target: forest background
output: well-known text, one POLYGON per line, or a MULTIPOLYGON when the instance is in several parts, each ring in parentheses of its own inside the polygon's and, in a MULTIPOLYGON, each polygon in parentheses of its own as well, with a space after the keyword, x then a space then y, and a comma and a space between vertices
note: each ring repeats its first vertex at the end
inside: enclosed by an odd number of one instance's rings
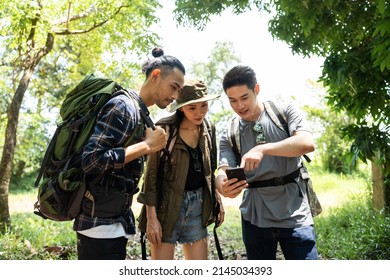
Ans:
MULTIPOLYGON (((390 228, 388 215, 389 193, 389 75, 390 63, 389 46, 390 42, 389 5, 386 1, 298 1, 294 3, 282 1, 214 1, 206 5, 199 1, 65 1, 59 4, 55 1, 3 1, 0 5, 0 52, 2 56, 0 70, 4 78, 0 83, 0 130, 2 137, 0 175, 0 218, 2 233, 0 248, 0 258, 10 259, 47 258, 63 258, 64 252, 73 252, 74 235, 51 236, 52 232, 64 232, 63 226, 37 220, 30 211, 14 212, 12 201, 23 201, 27 197, 26 205, 32 206, 31 196, 36 193, 32 185, 58 116, 58 109, 65 94, 88 73, 109 77, 130 88, 138 88, 143 80, 139 66, 154 46, 161 45, 167 52, 182 59, 188 70, 189 75, 202 77, 208 85, 211 93, 221 93, 220 83, 224 73, 232 66, 239 63, 253 64, 258 74, 264 97, 283 102, 291 98, 307 113, 316 138, 317 150, 309 169, 317 179, 316 188, 326 207, 337 206, 350 201, 354 207, 347 206, 343 211, 333 210, 317 218, 323 258, 370 259, 388 259, 390 228), (232 15, 243 16, 226 21, 235 24, 255 14, 259 19, 259 32, 267 25, 269 33, 275 39, 273 53, 264 50, 255 37, 264 41, 265 35, 257 33, 257 25, 250 22, 241 27, 243 36, 238 41, 245 45, 253 45, 257 51, 238 53, 227 23, 214 30, 215 40, 224 32, 232 38, 220 41, 202 38, 200 34, 207 29, 208 23, 232 15), (306 57, 321 62, 322 71, 310 71, 304 86, 295 84, 292 73, 306 63, 306 57), (180 31, 168 44, 166 38, 175 33, 172 26, 159 25, 159 20, 167 16, 166 7, 174 10, 170 15, 180 31), (275 51, 283 43, 294 56, 287 58, 275 51), (205 59, 196 58, 194 49, 210 48, 205 59), (30 231, 21 236, 20 224, 27 225, 31 225, 30 231), (351 253, 346 255, 345 244, 356 244, 351 253), (361 193, 357 202, 349 196, 361 193), (279 81, 268 83, 275 76, 275 68, 279 81), (343 239, 337 235, 340 230, 346 231, 343 239), (51 234, 42 235, 38 228, 51 234), (52 256, 50 250, 61 253, 52 256), (326 182, 322 189, 319 182, 326 182), (265 63, 270 56, 273 61, 265 63), (330 190, 339 195, 330 195, 330 190)), ((218 134, 233 114, 223 94, 221 100, 211 103, 209 117, 218 124, 218 134)), ((231 258, 245 258, 239 248, 239 216, 231 227, 237 240, 237 248, 227 249, 231 258)), ((160 116, 158 110, 151 110, 155 119, 160 116)))

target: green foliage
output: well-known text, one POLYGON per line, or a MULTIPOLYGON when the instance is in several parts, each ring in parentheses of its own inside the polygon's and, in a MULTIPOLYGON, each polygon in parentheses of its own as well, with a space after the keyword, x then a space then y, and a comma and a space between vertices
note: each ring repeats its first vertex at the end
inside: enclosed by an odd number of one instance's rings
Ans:
POLYGON ((253 3, 259 8, 265 6, 273 17, 269 23, 269 29, 273 36, 286 42, 291 48, 293 52, 305 56, 316 55, 326 57, 322 74, 320 78, 328 92, 328 103, 335 109, 348 115, 355 124, 355 129, 344 129, 344 135, 355 140, 352 144, 355 158, 374 160, 378 156, 386 178, 390 175, 389 147, 390 139, 389 79, 390 75, 390 2, 383 0, 361 1, 328 0, 320 1, 316 0, 296 1, 279 0, 267 1, 221 1, 217 4, 210 5, 209 1, 199 1, 177 0, 175 13, 179 23, 193 25, 202 29, 212 15, 219 15, 224 9, 239 7, 235 12, 240 13, 251 7, 253 3), (359 140, 362 130, 367 138, 359 140))
POLYGON ((316 218, 315 224, 317 235, 318 250, 321 254, 322 258, 328 259, 349 260, 388 260, 390 257, 390 218, 382 213, 373 210, 371 205, 362 198, 356 198, 355 200, 341 207, 332 209, 330 215, 320 218, 316 218))
POLYGON ((18 139, 18 145, 19 149, 16 150, 14 158, 14 168, 13 175, 19 177, 25 172, 29 173, 36 170, 40 167, 43 156, 46 150, 49 139, 46 130, 49 120, 39 115, 28 112, 22 115, 22 118, 19 124, 19 129, 20 133, 18 139))
MULTIPOLYGON (((154 47, 159 37, 149 31, 149 27, 158 20, 154 13, 160 6, 158 1, 125 0, 99 1, 90 0, 76 1, 16 1, 5 0, 0 3, 0 52, 1 56, 0 73, 2 77, 9 77, 0 81, 0 134, 4 136, 8 118, 6 112, 25 69, 33 69, 33 74, 27 85, 28 89, 25 94, 20 113, 16 148, 13 157, 13 178, 17 179, 22 172, 28 172, 40 165, 40 161, 53 131, 58 114, 57 110, 67 92, 77 84, 85 75, 93 72, 101 76, 107 76, 116 80, 124 86, 137 88, 139 84, 140 66, 139 58, 154 47), (38 59, 45 51, 49 51, 42 59, 38 59), (51 50, 51 39, 53 46, 51 50)), ((19 113, 14 105, 9 113, 17 119, 19 113)))
MULTIPOLYGON (((74 61, 77 56, 80 63, 86 63, 91 66, 101 54, 105 52, 115 54, 132 50, 139 54, 148 50, 152 39, 156 39, 156 35, 146 31, 156 19, 154 15, 155 9, 161 6, 157 1, 121 1, 117 0, 109 1, 93 1, 89 0, 79 1, 47 1, 43 2, 33 1, 21 1, 17 2, 7 0, 2 2, 0 12, 2 19, 0 33, 5 39, 5 44, 10 46, 10 50, 18 50, 24 54, 28 47, 30 32, 34 31, 34 44, 38 47, 45 44, 48 34, 54 34, 58 46, 63 48, 63 59, 75 54, 74 61), (77 50, 88 50, 81 53, 77 50), (20 36, 12 36, 16 33, 20 36), (70 39, 67 35, 72 35, 70 39), (35 31, 31 28, 36 27, 35 31), (35 22, 37 26, 32 25, 35 22)), ((13 61, 18 53, 14 51, 6 55, 8 60, 13 61)))
POLYGON ((206 62, 200 61, 194 63, 189 67, 188 74, 203 80, 207 86, 209 94, 215 95, 220 94, 220 98, 209 102, 209 118, 215 123, 219 123, 216 127, 217 143, 219 142, 219 137, 226 126, 229 120, 234 113, 228 102, 225 94, 221 86, 224 75, 232 66, 240 62, 240 59, 235 52, 232 42, 226 41, 224 42, 216 42, 213 49, 208 57, 206 62))
POLYGON ((357 197, 362 197, 372 198, 372 193, 367 189, 371 184, 370 179, 367 178, 368 168, 365 168, 361 173, 355 172, 350 175, 332 173, 319 166, 313 166, 311 162, 307 166, 313 182, 314 189, 324 210, 322 214, 318 217, 324 217, 329 215, 329 209, 340 206, 349 201, 353 200, 357 197))
POLYGON ((388 155, 390 138, 389 125, 390 121, 389 98, 390 56, 388 51, 390 42, 390 3, 381 0, 371 1, 336 1, 332 0, 322 1, 311 0, 297 2, 275 1, 276 15, 270 22, 270 31, 276 37, 287 42, 294 52, 305 55, 313 54, 326 56, 321 80, 327 89, 329 104, 338 111, 344 112, 356 123, 343 130, 344 136, 353 139, 352 148, 355 158, 374 160, 377 154, 386 176, 390 171, 390 163, 388 155))
POLYGON ((248 0, 234 1, 230 0, 210 1, 195 0, 197 1, 189 0, 175 0, 176 8, 174 12, 175 17, 179 24, 196 26, 199 30, 203 30, 207 24, 210 20, 211 15, 220 15, 225 9, 230 8, 232 9, 233 13, 238 14, 242 13, 248 10, 253 6, 257 7, 260 10, 266 10, 269 8, 269 4, 265 1, 259 0, 248 0))
POLYGON ((319 155, 323 165, 328 171, 332 172, 350 174, 356 169, 356 165, 353 165, 350 154, 350 148, 352 141, 348 141, 340 136, 340 131, 342 127, 350 123, 349 118, 339 113, 332 111, 328 106, 324 105, 320 108, 316 108, 309 106, 305 106, 304 109, 308 114, 308 120, 312 123, 316 124, 320 135, 316 140, 316 151, 319 155))
POLYGON ((12 214, 13 223, 13 227, 0 237, 0 259, 19 260, 31 260, 54 259, 75 259, 77 254, 75 248, 76 236, 72 229, 72 222, 64 222, 62 223, 45 220, 31 213, 12 214))
POLYGON ((9 190, 14 193, 26 192, 30 192, 35 189, 34 188, 34 183, 37 176, 37 172, 35 170, 31 172, 24 172, 23 174, 19 174, 15 173, 12 175, 9 190))
POLYGON ((0 50, 4 50, 1 70, 9 77, 13 76, 14 80, 8 80, 9 86, 13 83, 17 83, 20 72, 30 61, 28 57, 38 55, 46 46, 48 36, 53 36, 54 43, 53 50, 45 57, 46 65, 38 65, 41 73, 36 73, 36 77, 40 79, 40 84, 35 84, 35 91, 52 93, 49 87, 45 87, 52 75, 62 79, 62 83, 57 83, 56 86, 73 84, 87 74, 95 72, 125 81, 130 81, 129 77, 136 76, 134 69, 139 70, 139 63, 134 62, 142 55, 149 52, 159 38, 157 34, 151 33, 148 29, 154 22, 158 21, 153 13, 160 7, 159 1, 123 1, 119 0, 109 1, 95 1, 91 0, 75 1, 44 1, 24 1, 18 2, 6 0, 0 4, 0 34, 2 38, 0 50))
POLYGON ((383 130, 376 126, 370 127, 366 125, 350 125, 343 128, 343 132, 347 137, 352 138, 353 142, 351 149, 355 157, 354 156, 355 161, 358 158, 362 160, 363 162, 367 162, 367 160, 371 160, 385 167, 384 172, 387 176, 390 176, 390 140, 389 131, 387 128, 384 132, 383 130))
POLYGON ((228 41, 216 41, 214 47, 207 58, 207 62, 199 61, 192 64, 189 70, 189 75, 199 76, 205 83, 207 85, 209 94, 223 94, 221 86, 223 78, 226 72, 235 64, 240 62, 240 58, 238 57, 236 53, 232 42, 228 41))

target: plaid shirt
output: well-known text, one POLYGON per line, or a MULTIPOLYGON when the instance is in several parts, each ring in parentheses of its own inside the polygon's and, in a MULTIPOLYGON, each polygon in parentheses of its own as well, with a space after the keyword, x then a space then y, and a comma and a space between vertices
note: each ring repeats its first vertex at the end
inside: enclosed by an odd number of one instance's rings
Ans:
MULTIPOLYGON (((125 142, 131 135, 140 119, 138 109, 134 104, 135 103, 123 94, 113 98, 104 105, 98 115, 96 124, 93 133, 84 149, 82 157, 82 166, 84 171, 88 177, 95 177, 106 172, 113 172, 124 175, 123 170, 130 167, 130 164, 125 164, 125 151, 123 147, 125 142)), ((108 218, 92 217, 88 214, 82 213, 75 219, 73 227, 74 231, 84 230, 103 225, 108 225, 116 223, 121 223, 128 234, 135 234, 135 226, 134 217, 131 208, 120 216, 113 218, 108 218)), ((136 162, 142 163, 142 161, 136 160, 136 162)))

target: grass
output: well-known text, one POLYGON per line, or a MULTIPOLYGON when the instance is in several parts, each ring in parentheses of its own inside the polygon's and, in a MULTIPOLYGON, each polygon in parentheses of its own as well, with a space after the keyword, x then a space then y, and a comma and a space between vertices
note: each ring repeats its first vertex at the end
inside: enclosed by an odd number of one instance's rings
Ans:
MULTIPOLYGON (((389 217, 372 209, 368 181, 364 176, 345 176, 323 172, 319 169, 314 168, 310 171, 315 189, 324 209, 323 213, 315 218, 315 225, 319 255, 323 259, 353 260, 357 259, 368 260, 390 259, 390 222, 389 217)), ((35 191, 12 192, 9 197, 12 226, 5 234, 0 235, 0 260, 77 259, 76 248, 76 236, 72 228, 72 222, 56 222, 45 220, 33 214, 33 205, 36 195, 35 191)), ((240 198, 233 199, 224 199, 224 203, 226 214, 225 222, 217 229, 218 236, 225 259, 245 259, 245 251, 241 237, 241 230, 240 213, 238 209, 240 198)), ((128 259, 141 259, 141 247, 139 241, 139 233, 128 241, 128 259)), ((213 236, 213 227, 209 226, 210 241, 209 259, 218 259, 213 236)), ((182 258, 180 245, 175 253, 177 260, 182 258)), ((134 210, 137 217, 139 210, 139 206, 135 205, 134 210)))
POLYGON ((0 259, 21 260, 63 259, 77 259, 75 246, 76 242, 71 222, 56 222, 43 219, 32 213, 18 213, 11 216, 12 226, 0 239, 0 259))
POLYGON ((311 174, 312 179, 315 190, 317 194, 324 209, 324 215, 330 214, 329 209, 342 205, 347 202, 352 200, 356 197, 368 195, 368 179, 363 177, 358 177, 351 175, 342 175, 330 173, 326 173, 319 171, 314 170, 311 174))
POLYGON ((315 224, 317 236, 318 250, 324 259, 351 260, 386 260, 390 259, 390 217, 381 212, 373 210, 370 202, 363 195, 355 198, 342 206, 330 209, 329 214, 320 218, 315 218, 315 224))

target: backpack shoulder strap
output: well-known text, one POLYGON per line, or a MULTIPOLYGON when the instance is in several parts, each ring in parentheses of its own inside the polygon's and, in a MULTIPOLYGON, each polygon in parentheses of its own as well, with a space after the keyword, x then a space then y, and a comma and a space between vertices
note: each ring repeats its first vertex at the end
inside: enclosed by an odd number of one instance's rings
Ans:
POLYGON ((284 131, 288 134, 288 137, 290 137, 290 135, 286 118, 281 109, 272 101, 268 101, 263 103, 265 109, 268 114, 277 127, 284 131))
POLYGON ((133 101, 136 108, 138 108, 138 109, 143 120, 146 125, 147 126, 153 128, 151 129, 155 129, 155 126, 153 122, 150 117, 150 113, 147 107, 137 94, 133 91, 129 91, 124 89, 122 89, 117 93, 120 94, 124 94, 128 97, 133 101))
MULTIPOLYGON (((287 133, 288 137, 290 137, 291 136, 289 131, 287 122, 286 117, 283 113, 281 109, 272 101, 263 102, 265 109, 272 120, 278 127, 287 133)), ((312 161, 311 160, 306 154, 302 156, 305 158, 307 162, 308 162, 312 161)))
POLYGON ((233 117, 230 122, 230 126, 228 128, 228 139, 232 147, 232 149, 235 155, 236 161, 236 165, 239 166, 241 162, 241 148, 240 144, 239 125, 239 120, 237 117, 233 117))
MULTIPOLYGON (((215 244, 217 251, 218 256, 220 260, 224 259, 221 248, 217 233, 217 228, 220 224, 218 217, 220 210, 220 206, 219 202, 217 198, 215 184, 215 177, 212 173, 211 179, 212 189, 211 193, 213 202, 213 213, 215 218, 213 232, 215 244)), ((217 149, 216 144, 215 125, 205 118, 204 120, 208 131, 208 135, 207 136, 210 150, 210 157, 212 172, 217 168, 217 149)))
POLYGON ((211 164, 212 170, 215 170, 217 167, 217 155, 216 138, 215 125, 207 119, 206 118, 204 119, 208 132, 207 137, 209 146, 211 150, 211 164))
POLYGON ((136 124, 136 126, 133 132, 127 141, 126 140, 125 146, 126 146, 133 143, 135 139, 136 139, 140 138, 143 133, 145 129, 145 125, 152 128, 152 129, 156 129, 155 128, 154 124, 149 115, 150 115, 149 111, 146 106, 139 97, 134 91, 129 91, 122 88, 119 91, 114 94, 114 96, 116 95, 123 94, 133 101, 135 107, 139 111, 141 118, 140 122, 136 124))
POLYGON ((177 128, 173 125, 166 124, 165 126, 164 124, 164 128, 168 136, 167 142, 165 147, 162 151, 161 149, 160 157, 160 161, 170 154, 172 152, 174 144, 175 144, 177 137, 178 131, 177 133, 177 128))

